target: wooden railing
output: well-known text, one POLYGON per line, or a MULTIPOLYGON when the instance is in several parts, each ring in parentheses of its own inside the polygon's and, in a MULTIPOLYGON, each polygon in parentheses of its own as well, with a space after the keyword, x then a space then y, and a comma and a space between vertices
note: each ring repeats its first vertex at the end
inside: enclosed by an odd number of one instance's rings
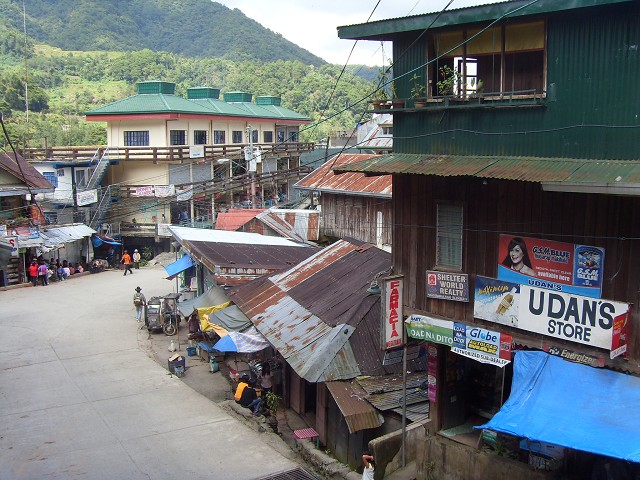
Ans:
MULTIPOLYGON (((187 160, 196 161, 209 161, 229 157, 236 159, 244 157, 244 149, 248 144, 233 144, 231 145, 204 145, 204 156, 200 158, 191 158, 190 146, 155 147, 151 146, 135 147, 109 147, 108 156, 109 160, 130 161, 149 161, 153 162, 166 161, 183 161, 187 160)), ((26 160, 49 160, 68 161, 91 160, 95 158, 100 158, 107 147, 103 146, 74 146, 70 147, 28 148, 18 151, 26 160)), ((254 144, 254 147, 261 147, 263 156, 271 157, 282 157, 295 156, 314 149, 314 143, 298 142, 293 143, 271 144, 254 144)))

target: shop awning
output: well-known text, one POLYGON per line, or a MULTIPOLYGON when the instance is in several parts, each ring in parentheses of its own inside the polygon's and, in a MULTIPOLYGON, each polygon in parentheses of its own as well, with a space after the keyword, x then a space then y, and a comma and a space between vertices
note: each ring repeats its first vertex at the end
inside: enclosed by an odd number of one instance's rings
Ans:
POLYGON ((636 432, 640 421, 640 378, 570 362, 543 352, 531 351, 520 351, 515 354, 512 390, 508 400, 490 422, 476 428, 484 428, 528 439, 634 462, 640 462, 640 435, 636 432))
POLYGON ((331 382, 326 382, 326 386, 332 395, 346 422, 350 433, 354 433, 361 430, 367 429, 376 428, 382 425, 384 421, 382 417, 370 403, 365 400, 367 394, 364 389, 355 382, 339 381, 333 381, 331 382))
POLYGON ((164 267, 168 275, 167 279, 173 279, 175 276, 193 266, 194 263, 191 257, 187 254, 176 261, 164 267))
POLYGON ((252 325, 251 322, 245 314, 235 305, 232 305, 228 307, 209 314, 209 322, 220 325, 231 331, 242 331, 252 325))

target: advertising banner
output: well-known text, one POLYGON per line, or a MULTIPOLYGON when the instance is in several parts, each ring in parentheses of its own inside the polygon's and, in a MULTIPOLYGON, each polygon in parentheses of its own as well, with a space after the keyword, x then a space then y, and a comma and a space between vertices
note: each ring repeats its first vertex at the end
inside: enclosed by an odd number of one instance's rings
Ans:
POLYGON ((166 197, 175 195, 175 189, 174 185, 155 185, 154 188, 155 196, 158 197, 166 197))
POLYGON ((434 271, 427 271, 427 297, 464 302, 469 302, 468 274, 458 274, 434 271))
POLYGON ((479 276, 476 279, 476 298, 474 302, 474 317, 506 325, 555 338, 610 350, 611 359, 626 352, 626 342, 630 305, 626 303, 594 298, 511 283, 479 276))
POLYGON ((403 309, 402 305, 403 291, 403 276, 386 277, 383 282, 382 298, 383 302, 383 326, 382 331, 384 335, 382 348, 385 350, 400 346, 404 344, 404 338, 402 329, 403 309))
POLYGON ((176 200, 178 201, 182 201, 189 200, 192 198, 193 194, 193 189, 190 185, 190 187, 182 188, 177 188, 175 189, 176 193, 176 200))
POLYGON ((563 292, 598 298, 601 296, 605 252, 603 248, 590 246, 578 245, 548 240, 525 237, 516 237, 509 235, 500 235, 498 254, 498 279, 520 284, 563 292))
POLYGON ((456 322, 454 324, 454 343, 451 350, 456 353, 480 362, 503 367, 511 361, 511 350, 512 336, 503 333, 491 331, 477 326, 470 326, 456 322))
POLYGON ((76 194, 77 202, 77 206, 83 206, 95 203, 98 201, 98 196, 97 189, 93 189, 85 191, 79 192, 76 194))
POLYGON ((415 338, 420 340, 452 346, 453 344, 453 321, 437 319, 430 317, 418 315, 412 315, 407 320, 405 324, 408 337, 415 338))
POLYGON ((141 187, 136 187, 135 191, 137 197, 154 196, 153 187, 154 186, 139 186, 141 187))

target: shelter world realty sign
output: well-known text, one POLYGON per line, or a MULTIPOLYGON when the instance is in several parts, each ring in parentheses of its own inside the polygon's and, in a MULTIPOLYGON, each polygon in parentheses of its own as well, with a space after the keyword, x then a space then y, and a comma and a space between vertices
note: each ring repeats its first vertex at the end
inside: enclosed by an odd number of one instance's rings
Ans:
POLYGON ((468 275, 464 274, 450 273, 434 271, 427 271, 427 298, 433 298, 465 302, 469 301, 468 275))

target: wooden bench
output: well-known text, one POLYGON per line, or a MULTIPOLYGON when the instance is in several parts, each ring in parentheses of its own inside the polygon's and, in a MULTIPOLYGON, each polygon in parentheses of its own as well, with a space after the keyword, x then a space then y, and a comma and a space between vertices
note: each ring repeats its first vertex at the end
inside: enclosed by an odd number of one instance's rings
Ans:
POLYGON ((313 439, 315 443, 317 448, 319 448, 319 433, 312 428, 306 428, 304 429, 294 430, 294 440, 296 448, 297 446, 297 441, 303 439, 313 439))

